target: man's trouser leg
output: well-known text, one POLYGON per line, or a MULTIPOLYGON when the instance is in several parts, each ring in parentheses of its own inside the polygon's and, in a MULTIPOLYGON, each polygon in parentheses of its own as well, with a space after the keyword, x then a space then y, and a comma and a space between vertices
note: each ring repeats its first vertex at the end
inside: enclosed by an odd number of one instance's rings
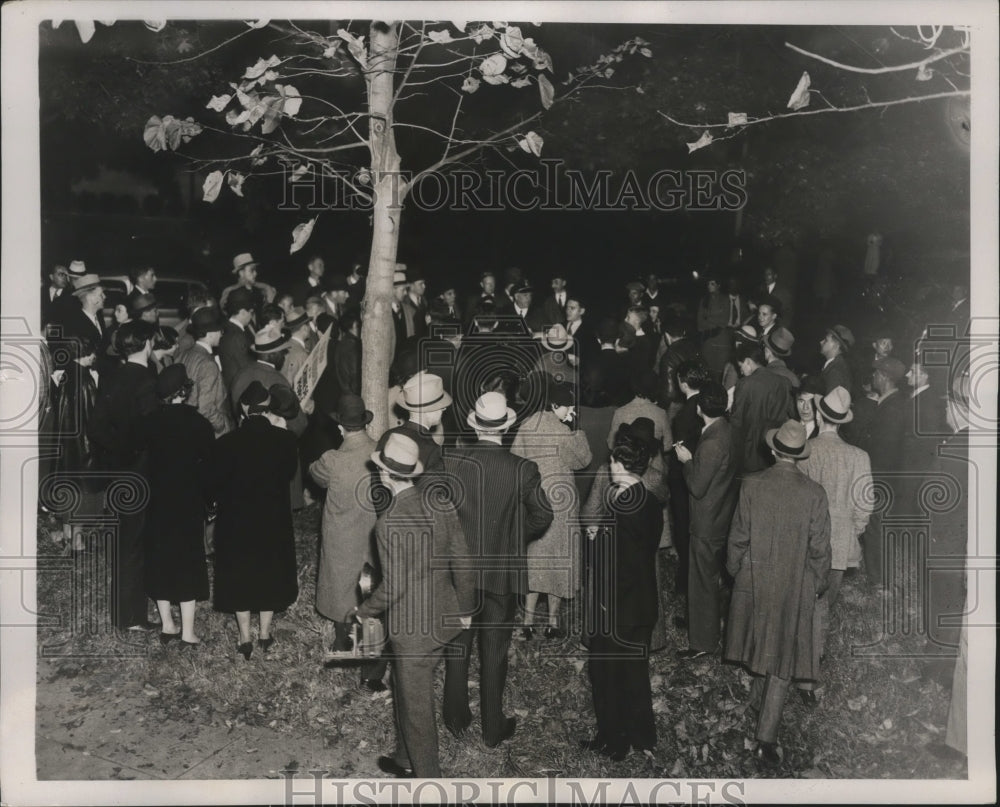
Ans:
POLYGON ((786 699, 789 686, 789 679, 784 679, 768 674, 762 680, 762 684, 757 687, 762 690, 756 732, 755 736, 760 742, 776 743, 783 707, 786 699))
POLYGON ((423 655, 394 658, 393 691, 397 736, 393 758, 400 766, 411 768, 417 778, 439 778, 441 774, 435 717, 433 684, 434 672, 443 651, 443 644, 423 655))
POLYGON ((718 560, 719 545, 725 545, 725 537, 713 539, 692 534, 690 544, 690 562, 688 580, 688 627, 690 648, 696 650, 714 652, 719 644, 720 636, 720 592, 719 581, 721 570, 718 560))
POLYGON ((516 607, 514 594, 498 595, 483 591, 483 606, 474 618, 479 640, 480 664, 480 707, 484 742, 489 744, 498 741, 506 725, 506 718, 503 712, 503 697, 508 669, 508 653, 516 607))

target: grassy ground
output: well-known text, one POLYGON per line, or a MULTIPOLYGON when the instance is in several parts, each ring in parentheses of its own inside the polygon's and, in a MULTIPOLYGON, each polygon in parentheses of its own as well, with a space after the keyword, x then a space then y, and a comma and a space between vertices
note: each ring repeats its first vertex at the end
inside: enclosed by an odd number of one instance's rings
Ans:
MULTIPOLYGON (((495 750, 480 743, 478 719, 463 740, 455 739, 439 724, 443 772, 453 777, 520 777, 525 776, 699 778, 965 778, 965 762, 944 762, 925 750, 928 743, 943 741, 949 691, 939 683, 920 678, 922 661, 902 656, 923 644, 914 633, 882 642, 883 598, 857 574, 846 579, 833 617, 819 707, 807 709, 793 692, 786 707, 780 737, 784 760, 778 770, 761 771, 753 760, 753 718, 747 710, 749 676, 716 658, 701 663, 676 661, 672 651, 687 644, 668 618, 668 648, 652 656, 651 671, 659 741, 652 757, 634 753, 619 764, 580 750, 577 741, 592 736, 594 723, 584 650, 574 642, 513 641, 505 709, 519 718, 516 736, 495 750), (872 644, 882 655, 857 656, 858 649, 872 644)), ((165 719, 220 725, 260 725, 293 735, 311 734, 329 748, 331 773, 351 777, 354 766, 341 756, 344 749, 360 749, 373 755, 389 752, 394 742, 390 695, 359 690, 357 668, 323 669, 321 641, 324 621, 313 610, 320 511, 315 504, 295 516, 301 592, 296 604, 275 620, 276 644, 266 658, 257 650, 249 663, 236 655, 237 632, 234 618, 199 605, 197 630, 205 644, 196 649, 159 645, 156 635, 132 637, 127 647, 85 616, 105 612, 103 554, 100 550, 74 562, 50 536, 57 523, 39 519, 39 653, 52 659, 62 676, 73 676, 91 701, 130 690, 144 698, 147 725, 165 719)), ((478 713, 475 660, 472 678, 472 709, 478 713)), ((39 682, 38 709, 45 710, 45 687, 39 682)), ((663 597, 668 617, 674 614, 669 590, 663 597)))

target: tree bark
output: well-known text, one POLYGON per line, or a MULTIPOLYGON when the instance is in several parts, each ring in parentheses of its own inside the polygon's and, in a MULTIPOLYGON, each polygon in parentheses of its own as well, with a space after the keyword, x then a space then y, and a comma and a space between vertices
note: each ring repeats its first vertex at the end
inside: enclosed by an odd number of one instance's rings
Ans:
POLYGON ((362 321, 362 397, 374 417, 367 429, 375 440, 388 428, 388 378, 394 343, 394 332, 391 315, 392 279, 396 264, 404 187, 399 176, 400 162, 392 127, 394 80, 398 51, 398 25, 373 22, 370 28, 369 68, 366 75, 369 112, 369 140, 372 160, 371 169, 374 193, 372 222, 373 232, 362 321))

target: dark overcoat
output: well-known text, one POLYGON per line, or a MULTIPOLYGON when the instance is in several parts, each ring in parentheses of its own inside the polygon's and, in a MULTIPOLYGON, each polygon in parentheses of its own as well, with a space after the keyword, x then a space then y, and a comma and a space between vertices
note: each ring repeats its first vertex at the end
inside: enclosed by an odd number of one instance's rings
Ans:
POLYGON ((773 467, 744 478, 728 539, 727 570, 735 579, 727 629, 725 658, 742 663, 755 675, 771 674, 783 679, 817 679, 818 671, 814 665, 813 642, 821 638, 813 634, 813 612, 817 594, 824 589, 831 562, 829 505, 825 491, 790 462, 779 461, 773 467))
POLYGON ((736 384, 730 418, 735 452, 739 470, 744 473, 755 472, 767 467, 771 461, 770 449, 765 445, 764 437, 767 430, 779 427, 787 419, 795 416, 795 405, 788 380, 762 368, 757 368, 753 373, 740 379, 736 384))
POLYGON ((178 602, 209 599, 209 591, 204 539, 207 491, 211 481, 212 454, 215 439, 211 424, 194 407, 187 404, 164 405, 144 419, 140 426, 140 438, 147 450, 150 499, 143 531, 146 594, 152 599, 178 602))
POLYGON ((250 416, 235 430, 217 439, 216 450, 215 488, 218 511, 215 529, 215 577, 214 608, 220 611, 280 611, 292 604, 298 596, 297 570, 289 486, 298 466, 295 436, 288 431, 274 426, 263 416, 250 416))

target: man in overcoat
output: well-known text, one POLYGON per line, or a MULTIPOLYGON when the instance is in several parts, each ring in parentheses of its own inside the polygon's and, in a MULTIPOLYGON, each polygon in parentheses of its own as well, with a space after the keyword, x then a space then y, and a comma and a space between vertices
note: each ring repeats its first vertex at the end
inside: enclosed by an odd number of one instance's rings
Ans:
MULTIPOLYGON (((341 395, 336 409, 329 414, 337 423, 344 441, 338 449, 326 451, 309 468, 310 475, 326 491, 316 592, 316 610, 334 623, 335 637, 332 650, 349 650, 349 624, 342 620, 350 610, 360 604, 357 597, 359 576, 366 562, 375 565, 373 531, 376 519, 371 500, 371 488, 367 484, 369 459, 376 445, 364 429, 373 417, 361 397, 351 393, 341 395)), ((386 661, 363 664, 360 683, 370 689, 381 692, 386 661)))
POLYGON ((707 381, 697 396, 697 411, 704 425, 694 453, 681 443, 674 448, 679 461, 683 463, 683 474, 690 496, 690 533, 688 587, 688 628, 689 648, 677 652, 677 657, 686 660, 698 659, 715 652, 720 642, 720 577, 724 564, 726 540, 736 502, 735 465, 729 422, 724 418, 728 397, 724 388, 719 382, 707 381))
POLYGON ((424 472, 416 442, 404 433, 393 432, 380 450, 371 455, 372 462, 378 467, 382 482, 393 494, 389 508, 378 517, 375 529, 383 573, 382 582, 360 606, 346 615, 345 619, 373 617, 385 613, 394 669, 393 682, 397 736, 394 754, 378 758, 379 769, 397 776, 440 778, 441 774, 434 710, 434 672, 448 644, 455 653, 462 650, 451 642, 470 625, 474 602, 475 573, 462 567, 470 552, 455 509, 447 506, 428 507, 414 481, 424 472))
POLYGON ((253 359, 251 353, 254 342, 254 336, 250 326, 253 319, 254 302, 252 293, 248 290, 242 288, 234 290, 223 309, 231 316, 224 326, 219 346, 219 354, 223 379, 227 390, 231 390, 233 381, 240 370, 252 363, 253 359))
POLYGON ((766 370, 762 346, 758 343, 748 343, 737 348, 736 357, 742 377, 736 384, 730 418, 735 451, 738 462, 738 472, 746 474, 762 470, 771 463, 770 455, 764 443, 764 434, 768 429, 776 428, 789 417, 793 417, 795 405, 788 380, 766 370))
POLYGON ((187 402, 198 410, 211 424, 216 438, 229 431, 234 427, 231 407, 221 373, 221 362, 214 353, 220 342, 224 325, 215 307, 203 307, 192 314, 189 332, 195 340, 191 348, 182 354, 180 360, 193 384, 187 402))
POLYGON ((448 481, 458 487, 452 493, 475 567, 476 609, 472 629, 459 637, 465 652, 447 660, 444 717, 446 726, 456 735, 463 733, 471 721, 468 690, 468 676, 474 634, 478 638, 480 658, 480 710, 484 743, 492 748, 513 734, 517 719, 503 715, 503 695, 507 675, 508 653, 519 595, 527 594, 526 545, 543 534, 553 520, 552 508, 541 486, 541 479, 536 462, 516 456, 503 445, 502 437, 517 417, 501 392, 488 392, 480 396, 466 421, 476 434, 476 443, 455 449, 443 459, 448 481))
POLYGON ((801 473, 796 463, 810 455, 810 445, 801 422, 788 420, 780 428, 767 430, 764 440, 776 459, 772 467, 744 478, 728 539, 727 570, 735 579, 727 629, 725 658, 742 664, 755 676, 750 697, 760 702, 755 736, 759 742, 757 757, 767 765, 778 765, 777 736, 782 711, 791 679, 814 681, 819 673, 815 667, 813 610, 817 597, 824 592, 831 561, 829 504, 824 488, 801 473))

